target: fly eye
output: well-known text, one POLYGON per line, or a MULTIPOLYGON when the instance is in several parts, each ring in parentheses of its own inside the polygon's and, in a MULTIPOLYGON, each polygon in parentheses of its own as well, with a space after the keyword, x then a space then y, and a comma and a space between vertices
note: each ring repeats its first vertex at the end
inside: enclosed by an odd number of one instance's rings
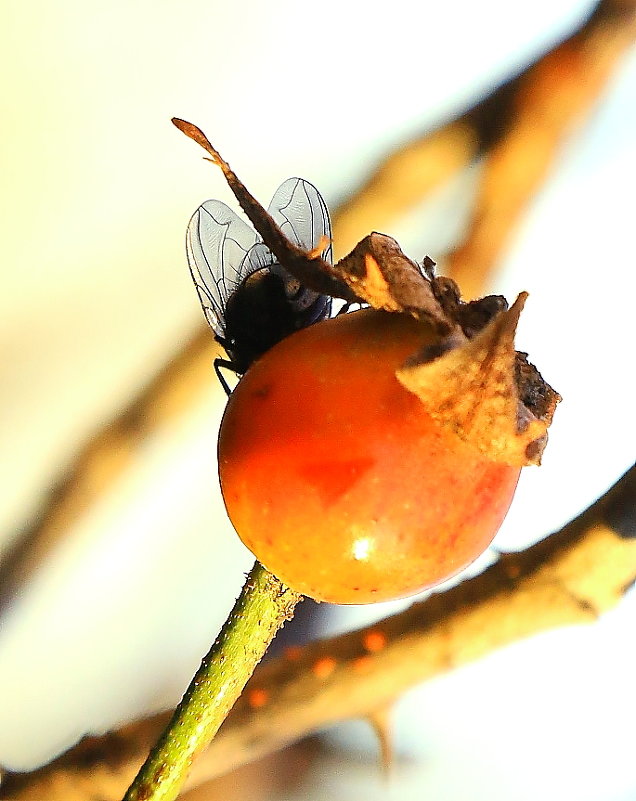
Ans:
POLYGON ((300 282, 295 278, 290 278, 285 281, 285 294, 288 299, 293 300, 297 297, 302 290, 302 286, 300 282))

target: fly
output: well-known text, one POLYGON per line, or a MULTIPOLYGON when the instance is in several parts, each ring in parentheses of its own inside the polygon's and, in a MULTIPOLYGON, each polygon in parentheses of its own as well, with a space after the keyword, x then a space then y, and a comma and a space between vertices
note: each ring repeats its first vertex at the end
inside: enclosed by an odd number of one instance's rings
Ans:
MULTIPOLYGON (((286 270, 258 233, 225 204, 217 200, 208 200, 195 211, 187 227, 186 248, 189 266, 206 319, 227 354, 227 359, 217 358, 214 363, 215 371, 226 393, 231 393, 220 368, 228 369, 240 376, 264 353, 287 336, 331 315, 331 296, 308 288, 286 270)), ((267 214, 294 248, 333 264, 329 211, 322 196, 312 184, 300 178, 289 178, 277 189, 267 210, 267 214)))

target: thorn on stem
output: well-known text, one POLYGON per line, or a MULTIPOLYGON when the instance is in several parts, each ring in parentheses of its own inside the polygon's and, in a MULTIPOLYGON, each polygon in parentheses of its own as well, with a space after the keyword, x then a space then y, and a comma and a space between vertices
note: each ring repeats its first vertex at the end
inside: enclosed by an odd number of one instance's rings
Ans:
POLYGON ((394 755, 391 719, 392 705, 387 705, 375 710, 368 715, 367 719, 371 725, 378 739, 380 750, 380 761, 383 775, 388 779, 394 762, 394 755))

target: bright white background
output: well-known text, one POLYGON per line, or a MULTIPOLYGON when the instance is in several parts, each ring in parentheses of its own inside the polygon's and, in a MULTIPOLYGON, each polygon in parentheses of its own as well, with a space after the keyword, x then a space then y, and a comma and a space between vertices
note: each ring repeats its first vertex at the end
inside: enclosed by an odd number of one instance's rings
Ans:
MULTIPOLYGON (((208 196, 230 199, 220 175, 202 161, 196 148, 168 123, 174 114, 199 123, 256 195, 266 202, 282 179, 297 174, 316 182, 328 201, 343 198, 389 148, 466 107, 577 24, 592 4, 569 0, 532 3, 360 3, 326 0, 317 6, 274 0, 97 3, 4 1, 0 7, 2 94, 0 254, 1 441, 0 530, 4 544, 13 538, 89 434, 119 409, 187 339, 201 319, 183 253, 184 227, 194 208, 208 196)), ((0 765, 28 770, 89 731, 98 731, 176 699, 225 616, 251 562, 224 521, 215 478, 215 440, 223 402, 211 370, 209 394, 187 418, 154 435, 126 474, 77 525, 0 625, 0 765)), ((615 480, 633 461, 636 440, 632 418, 633 189, 636 172, 636 52, 625 59, 591 118, 567 143, 507 255, 497 289, 512 297, 522 288, 532 292, 518 341, 564 396, 542 469, 526 471, 516 503, 496 543, 502 549, 521 547, 564 523, 615 480)), ((416 691, 398 707, 399 752, 418 756, 400 766, 393 790, 378 782, 371 743, 353 723, 335 736, 368 756, 346 772, 336 755, 316 768, 314 792, 308 784, 293 797, 496 799, 627 799, 636 796, 630 739, 636 703, 631 683, 636 667, 632 643, 634 601, 632 597, 595 627, 551 634, 523 643, 416 691)), ((460 180, 399 234, 413 258, 437 251, 467 188, 460 180)), ((336 625, 353 625, 379 610, 347 610, 336 625)))

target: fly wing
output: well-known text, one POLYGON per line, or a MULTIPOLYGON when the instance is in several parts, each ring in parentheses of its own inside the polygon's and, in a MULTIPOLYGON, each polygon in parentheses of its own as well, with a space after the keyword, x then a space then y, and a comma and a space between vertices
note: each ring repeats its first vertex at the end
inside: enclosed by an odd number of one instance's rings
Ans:
MULTIPOLYGON (((333 263, 331 223, 326 203, 316 188, 306 180, 298 178, 289 178, 276 190, 268 209, 269 213, 290 241, 306 250, 313 250, 325 238, 327 243, 321 253, 323 259, 329 263, 333 263)), ((278 264, 274 264, 271 271, 280 275, 284 283, 286 296, 297 312, 304 314, 311 308, 315 309, 316 319, 330 314, 331 300, 305 287, 278 264)))
POLYGON ((228 298, 252 269, 250 253, 259 238, 256 232, 223 203, 217 200, 208 200, 195 211, 188 225, 186 235, 186 250, 190 269, 206 319, 218 337, 224 335, 224 312, 228 298))
MULTIPOLYGON (((186 250, 190 269, 206 319, 218 337, 225 334, 224 315, 228 298, 249 274, 263 267, 270 267, 284 279, 286 295, 297 309, 304 309, 315 303, 318 295, 302 286, 275 262, 275 258, 256 232, 223 203, 217 200, 208 200, 196 210, 188 225, 186 235, 186 250)), ((321 195, 311 183, 299 178, 289 178, 277 189, 267 210, 291 242, 307 250, 313 250, 325 236, 328 242, 320 255, 332 264, 331 225, 327 207, 321 195)))
POLYGON ((330 218, 326 203, 316 188, 306 180, 298 178, 289 178, 277 189, 267 210, 290 241, 306 250, 311 250, 318 246, 322 237, 328 238, 328 243, 321 255, 329 264, 333 262, 331 241, 332 235, 330 218))

